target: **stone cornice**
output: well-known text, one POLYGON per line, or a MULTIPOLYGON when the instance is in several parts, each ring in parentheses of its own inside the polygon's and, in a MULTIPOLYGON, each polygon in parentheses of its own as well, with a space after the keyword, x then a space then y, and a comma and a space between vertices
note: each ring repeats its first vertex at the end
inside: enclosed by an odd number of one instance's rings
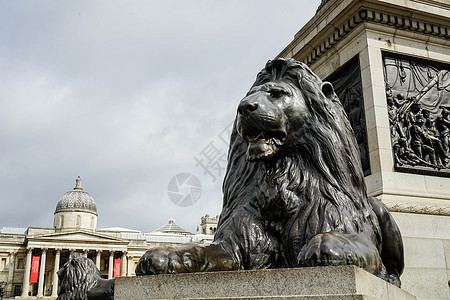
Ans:
MULTIPOLYGON (((326 11, 322 12, 319 10, 318 14, 312 19, 296 34, 294 40, 277 56, 284 57, 293 57, 307 64, 313 63, 332 48, 355 28, 362 23, 373 23, 397 29, 429 35, 446 40, 450 40, 450 28, 448 25, 448 17, 446 22, 441 19, 436 18, 434 23, 429 20, 434 20, 430 16, 424 17, 420 14, 409 11, 403 14, 400 9, 392 9, 392 12, 387 12, 375 7, 371 7, 373 3, 363 3, 359 7, 351 6, 349 2, 347 7, 339 14, 334 16, 333 20, 325 20, 324 15, 330 12, 326 11), (327 22, 326 26, 323 22, 327 22)), ((329 4, 333 6, 323 8, 323 10, 336 8, 340 1, 329 4)))

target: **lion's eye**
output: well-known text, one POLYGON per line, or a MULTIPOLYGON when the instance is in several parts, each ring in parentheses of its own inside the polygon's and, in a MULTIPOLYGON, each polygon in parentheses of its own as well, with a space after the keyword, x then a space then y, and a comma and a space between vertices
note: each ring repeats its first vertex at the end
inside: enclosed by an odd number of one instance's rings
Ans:
POLYGON ((271 97, 275 98, 279 98, 287 94, 286 91, 282 90, 271 90, 268 92, 271 97))

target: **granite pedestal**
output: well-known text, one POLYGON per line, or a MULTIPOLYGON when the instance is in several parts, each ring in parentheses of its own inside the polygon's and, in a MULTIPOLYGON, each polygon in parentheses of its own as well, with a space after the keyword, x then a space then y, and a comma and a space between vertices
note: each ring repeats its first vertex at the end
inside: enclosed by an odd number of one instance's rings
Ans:
POLYGON ((127 277, 116 278, 115 289, 115 300, 134 299, 247 299, 322 299, 326 300, 345 299, 367 299, 412 300, 417 299, 410 294, 357 267, 351 266, 338 266, 334 267, 324 267, 244 271, 178 274, 151 276, 127 277))

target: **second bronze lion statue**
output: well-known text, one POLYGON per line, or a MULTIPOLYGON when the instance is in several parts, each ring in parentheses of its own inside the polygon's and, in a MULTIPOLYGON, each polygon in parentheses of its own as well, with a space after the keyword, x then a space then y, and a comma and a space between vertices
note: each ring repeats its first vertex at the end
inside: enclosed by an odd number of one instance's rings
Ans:
POLYGON ((388 210, 378 199, 368 197, 356 142, 345 113, 330 83, 323 82, 304 64, 291 59, 278 58, 268 62, 244 99, 240 102, 230 142, 227 171, 223 186, 224 197, 223 208, 214 241, 211 245, 186 244, 172 247, 159 247, 148 250, 141 258, 136 269, 136 275, 188 272, 335 265, 356 265, 398 286, 403 268, 403 245, 399 230, 388 210))

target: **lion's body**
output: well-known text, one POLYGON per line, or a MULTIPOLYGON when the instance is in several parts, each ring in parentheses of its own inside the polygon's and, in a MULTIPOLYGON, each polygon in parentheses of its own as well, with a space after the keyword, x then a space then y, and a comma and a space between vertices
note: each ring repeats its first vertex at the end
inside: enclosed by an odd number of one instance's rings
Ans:
MULTIPOLYGON (((233 252, 236 260, 240 262, 240 267, 246 269, 284 267, 298 267, 297 257, 304 245, 313 237, 318 234, 330 231, 335 231, 356 234, 363 233, 368 235, 375 245, 380 246, 378 221, 365 199, 357 208, 354 203, 345 197, 337 203, 323 196, 320 187, 322 183, 309 174, 299 175, 298 164, 292 157, 281 162, 286 166, 287 173, 277 172, 278 167, 268 168, 263 162, 259 163, 259 168, 245 174, 249 177, 236 180, 228 177, 223 188, 228 192, 225 197, 232 199, 223 209, 215 240, 226 248, 244 250, 233 252), (240 236, 231 235, 229 227, 237 228, 240 236), (301 182, 299 176, 304 178, 311 177, 301 182), (262 259, 261 254, 267 258, 262 259)), ((329 194, 342 192, 332 188, 329 194)))
POLYGON ((331 85, 323 82, 304 64, 291 59, 276 59, 267 63, 247 95, 240 103, 230 142, 227 170, 223 186, 224 198, 223 207, 214 241, 211 246, 197 246, 151 249, 141 258, 136 271, 137 275, 232 269, 255 269, 308 266, 354 264, 399 286, 399 277, 403 269, 403 249, 400 232, 385 206, 378 200, 367 196, 366 188, 357 145, 352 129, 331 85), (215 251, 205 255, 213 246, 215 251), (232 262, 226 259, 227 255, 231 256, 232 262))

